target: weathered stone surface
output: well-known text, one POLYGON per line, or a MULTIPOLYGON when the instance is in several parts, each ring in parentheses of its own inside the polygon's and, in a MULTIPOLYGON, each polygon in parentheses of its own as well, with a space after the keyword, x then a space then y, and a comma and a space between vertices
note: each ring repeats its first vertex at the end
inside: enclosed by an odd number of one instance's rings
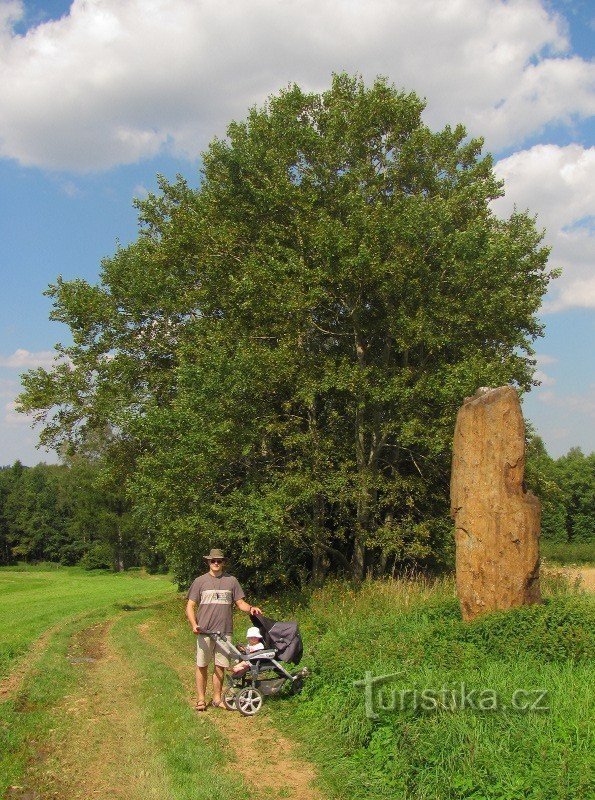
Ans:
POLYGON ((540 602, 539 567, 540 501, 524 488, 525 451, 524 424, 517 392, 510 386, 493 389, 480 389, 474 397, 466 399, 458 414, 455 431, 451 483, 451 513, 455 521, 457 591, 464 619, 468 620, 485 612, 540 602))

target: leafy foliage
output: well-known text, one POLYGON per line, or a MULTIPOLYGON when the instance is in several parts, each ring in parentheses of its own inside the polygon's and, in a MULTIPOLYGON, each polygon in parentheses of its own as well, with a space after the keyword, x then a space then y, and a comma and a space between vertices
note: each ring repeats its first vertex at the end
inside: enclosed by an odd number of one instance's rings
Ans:
POLYGON ((591 561, 594 557, 593 550, 595 543, 595 452, 587 456, 578 448, 573 448, 565 455, 557 459, 552 459, 547 453, 543 444, 539 437, 534 437, 529 448, 527 478, 532 487, 542 500, 542 535, 547 544, 562 545, 567 543, 577 546, 584 545, 584 553, 590 545, 591 561))
POLYGON ((160 545, 183 583, 196 573, 205 549, 215 542, 233 550, 239 575, 262 585, 323 578, 329 571, 349 572, 357 580, 370 570, 381 574, 403 563, 444 563, 448 558, 447 488, 454 412, 479 385, 513 384, 526 391, 533 381, 532 341, 542 333, 536 314, 552 274, 532 217, 516 213, 503 222, 493 215, 488 204, 503 191, 478 140, 468 139, 462 125, 434 133, 421 122, 422 102, 379 79, 368 89, 360 79, 337 74, 327 92, 309 95, 294 85, 229 127, 226 140, 214 140, 204 155, 201 187, 193 191, 181 177, 173 185, 161 180, 161 193, 138 203, 141 227, 138 241, 103 262, 100 286, 59 279, 49 292, 54 301, 53 318, 70 326, 74 344, 59 349, 62 359, 52 370, 36 370, 25 375, 21 406, 44 423, 43 443, 81 448, 100 431, 111 430, 102 450, 118 483, 126 482, 138 520, 150 520, 160 545))

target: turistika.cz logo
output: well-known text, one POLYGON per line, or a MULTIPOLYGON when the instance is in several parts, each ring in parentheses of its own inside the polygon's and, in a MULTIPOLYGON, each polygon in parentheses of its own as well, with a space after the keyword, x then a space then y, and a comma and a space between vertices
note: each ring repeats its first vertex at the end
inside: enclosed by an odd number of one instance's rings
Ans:
POLYGON ((403 677, 403 673, 395 673, 388 675, 375 676, 368 670, 362 680, 354 681, 353 685, 364 690, 365 712, 368 719, 377 721, 382 713, 410 711, 427 713, 444 711, 454 712, 466 709, 481 712, 511 711, 518 713, 545 712, 550 710, 548 692, 545 688, 530 688, 520 687, 512 689, 507 697, 492 688, 472 688, 461 682, 454 687, 445 685, 438 689, 428 688, 404 688, 392 687, 388 685, 403 677))

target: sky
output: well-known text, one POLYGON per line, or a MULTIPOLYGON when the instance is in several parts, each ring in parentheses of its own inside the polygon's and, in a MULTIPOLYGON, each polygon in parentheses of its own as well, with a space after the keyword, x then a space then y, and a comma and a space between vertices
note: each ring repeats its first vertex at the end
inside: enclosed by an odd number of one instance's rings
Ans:
POLYGON ((562 268, 562 276, 550 288, 539 314, 547 332, 536 344, 540 385, 524 399, 524 413, 555 458, 577 445, 587 453, 595 449, 595 2, 588 0, 202 0, 0 0, 0 464, 56 462, 56 455, 36 448, 38 434, 14 407, 22 371, 52 364, 54 344, 69 343, 69 329, 48 319, 52 304, 43 291, 59 276, 97 281, 102 259, 137 237, 137 222, 132 200, 156 189, 158 173, 172 179, 179 173, 198 186, 201 154, 214 136, 223 136, 230 120, 245 118, 248 109, 293 82, 308 90, 322 91, 329 86, 332 72, 359 73, 369 82, 378 74, 426 99, 425 122, 434 129, 462 121, 471 135, 485 137, 485 151, 494 154, 496 175, 504 179, 506 195, 494 203, 494 213, 507 217, 515 207, 533 213, 552 250, 549 266, 562 268))

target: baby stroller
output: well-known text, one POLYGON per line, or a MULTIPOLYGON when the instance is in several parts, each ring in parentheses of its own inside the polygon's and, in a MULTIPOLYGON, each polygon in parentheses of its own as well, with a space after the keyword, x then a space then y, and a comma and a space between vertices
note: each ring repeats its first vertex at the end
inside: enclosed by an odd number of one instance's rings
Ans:
MULTIPOLYGON (((251 620, 261 633, 265 649, 248 654, 243 653, 230 642, 226 641, 226 650, 233 656, 250 664, 250 669, 240 677, 228 676, 228 685, 223 694, 222 698, 227 710, 236 710, 245 716, 253 716, 262 708, 264 697, 279 694, 284 686, 288 686, 291 694, 298 694, 302 690, 304 678, 309 674, 306 667, 295 673, 290 673, 283 663, 299 664, 303 651, 303 646, 297 622, 277 622, 261 615, 250 615, 251 620)), ((225 639, 220 632, 203 631, 216 641, 225 639)))

